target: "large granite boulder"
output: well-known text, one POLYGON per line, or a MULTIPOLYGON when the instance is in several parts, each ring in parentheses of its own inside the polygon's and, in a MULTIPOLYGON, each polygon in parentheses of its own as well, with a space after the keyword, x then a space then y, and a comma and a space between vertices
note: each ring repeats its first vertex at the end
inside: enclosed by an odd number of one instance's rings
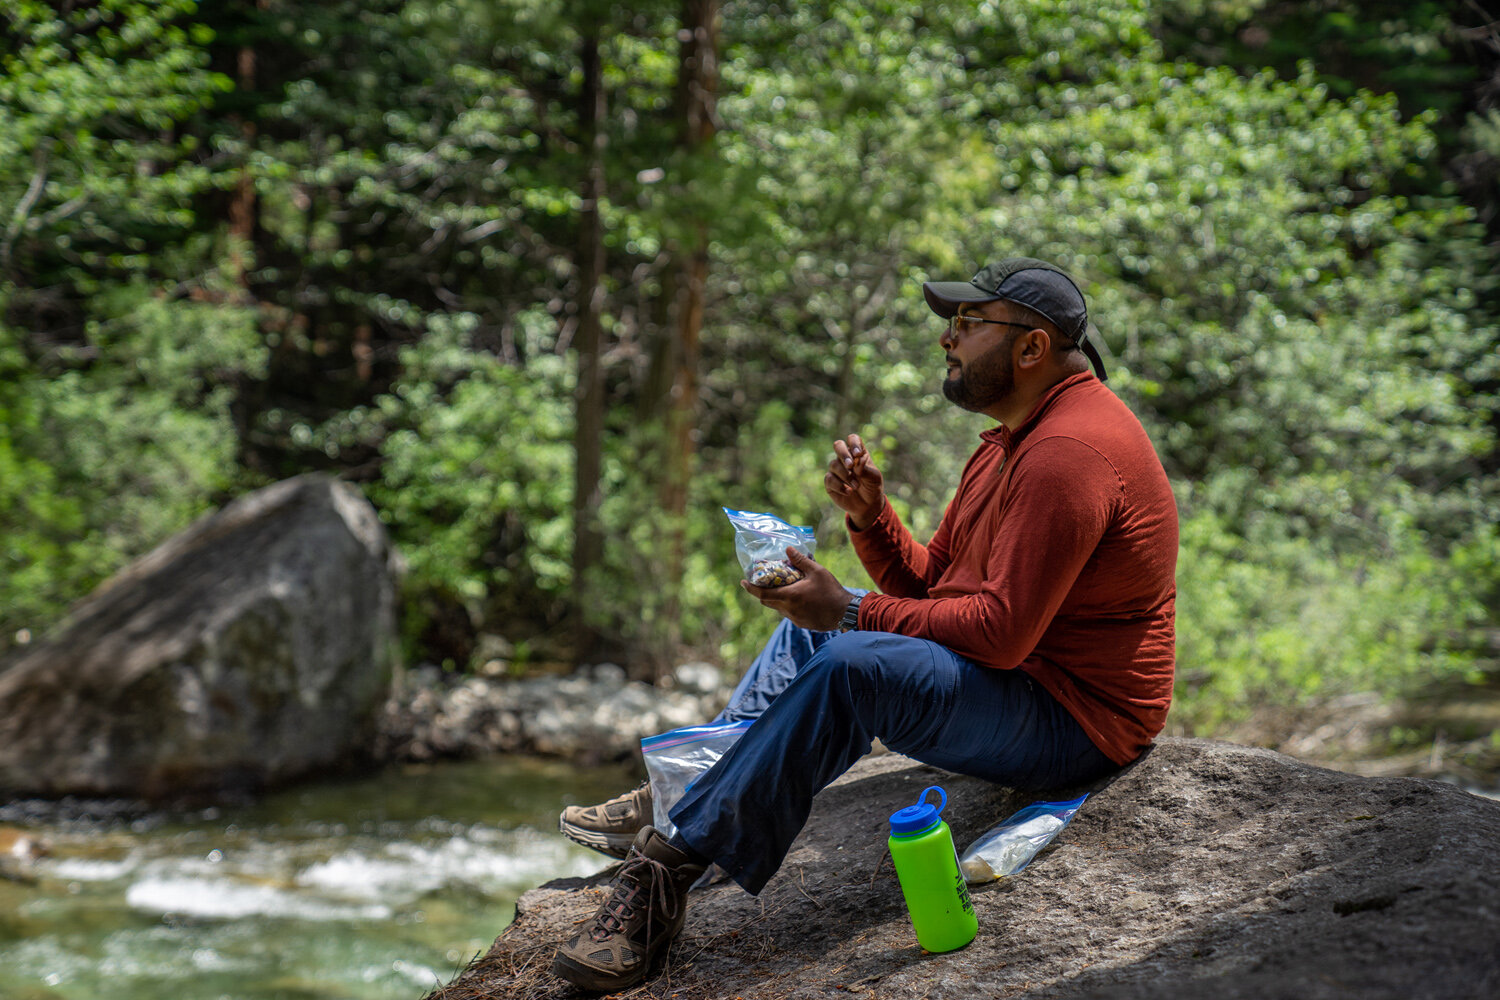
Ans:
MULTIPOLYGON (((784 866, 757 899, 726 882, 690 893, 685 928, 654 979, 627 993, 638 1000, 786 1000, 851 995, 884 1000, 1002 997, 1138 1000, 1169 998, 1328 1000, 1478 1000, 1500 996, 1500 804, 1442 782, 1405 778, 1365 778, 1315 767, 1277 753, 1202 740, 1164 739, 1129 770, 1097 785, 1071 825, 1025 871, 972 892, 981 931, 962 951, 928 956, 916 944, 885 846, 886 817, 935 782, 949 791, 948 819, 960 849, 1030 799, 979 780, 951 775, 895 755, 867 758, 822 793, 784 866)), ((435 1000, 575 998, 584 995, 550 974, 551 955, 604 898, 605 872, 595 878, 560 880, 523 894, 513 922, 488 951, 432 996, 435 1000)))
POLYGON ((124 569, 76 608, 55 634, 27 649, 0 673, 0 794, 57 797, 66 795, 162 798, 205 791, 266 786, 346 763, 369 748, 397 656, 394 557, 378 515, 355 487, 320 474, 285 481, 239 498, 124 569))

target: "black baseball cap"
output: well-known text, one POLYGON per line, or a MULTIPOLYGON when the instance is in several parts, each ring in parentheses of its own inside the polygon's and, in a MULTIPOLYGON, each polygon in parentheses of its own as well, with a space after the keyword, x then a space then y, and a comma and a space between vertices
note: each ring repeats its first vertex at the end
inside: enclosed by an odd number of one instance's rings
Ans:
POLYGON ((1096 347, 1087 339, 1090 330, 1085 299, 1075 282, 1066 272, 1054 265, 1034 258, 1016 257, 985 265, 969 282, 928 282, 923 285, 924 296, 931 309, 944 319, 951 318, 962 304, 1005 300, 1022 304, 1040 313, 1081 348, 1102 382, 1107 378, 1102 359, 1096 347))

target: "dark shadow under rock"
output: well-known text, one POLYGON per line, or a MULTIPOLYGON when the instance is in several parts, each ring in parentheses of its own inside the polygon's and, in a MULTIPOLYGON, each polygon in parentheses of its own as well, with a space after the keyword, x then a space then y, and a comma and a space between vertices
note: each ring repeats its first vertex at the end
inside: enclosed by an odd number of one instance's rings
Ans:
MULTIPOLYGON (((885 848, 886 818, 931 783, 949 792, 948 819, 960 848, 1034 797, 890 756, 866 758, 822 794, 785 864, 758 899, 727 882, 693 892, 684 931, 654 979, 621 995, 642 998, 809 998, 850 994, 873 998, 1082 997, 1358 998, 1489 998, 1500 994, 1500 804, 1436 781, 1364 778, 1315 767, 1276 753, 1203 740, 1167 739, 1123 773, 1087 789, 1094 793, 1070 826, 1024 872, 973 891, 981 932, 965 950, 930 956, 918 949, 885 848)), ((593 879, 550 883, 521 897, 514 924, 435 999, 583 997, 549 973, 553 950, 603 899, 608 871, 593 879)))

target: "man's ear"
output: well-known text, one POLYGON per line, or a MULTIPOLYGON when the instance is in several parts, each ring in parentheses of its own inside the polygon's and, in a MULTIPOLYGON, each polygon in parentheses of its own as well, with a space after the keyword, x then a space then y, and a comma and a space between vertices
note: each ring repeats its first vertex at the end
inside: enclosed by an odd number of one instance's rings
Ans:
POLYGON ((1018 350, 1014 357, 1016 365, 1025 368, 1033 367, 1045 360, 1050 350, 1050 337, 1046 331, 1040 328, 1033 328, 1022 333, 1017 339, 1018 350))

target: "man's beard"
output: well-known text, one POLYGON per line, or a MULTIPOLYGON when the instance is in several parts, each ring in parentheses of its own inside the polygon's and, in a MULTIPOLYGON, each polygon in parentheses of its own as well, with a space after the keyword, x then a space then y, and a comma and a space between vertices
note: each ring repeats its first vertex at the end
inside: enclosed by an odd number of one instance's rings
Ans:
POLYGON ((946 378, 942 387, 943 393, 949 401, 969 411, 982 412, 1009 395, 1014 391, 1014 367, 1011 357, 1012 337, 1008 337, 1003 342, 959 369, 956 373, 946 378))

